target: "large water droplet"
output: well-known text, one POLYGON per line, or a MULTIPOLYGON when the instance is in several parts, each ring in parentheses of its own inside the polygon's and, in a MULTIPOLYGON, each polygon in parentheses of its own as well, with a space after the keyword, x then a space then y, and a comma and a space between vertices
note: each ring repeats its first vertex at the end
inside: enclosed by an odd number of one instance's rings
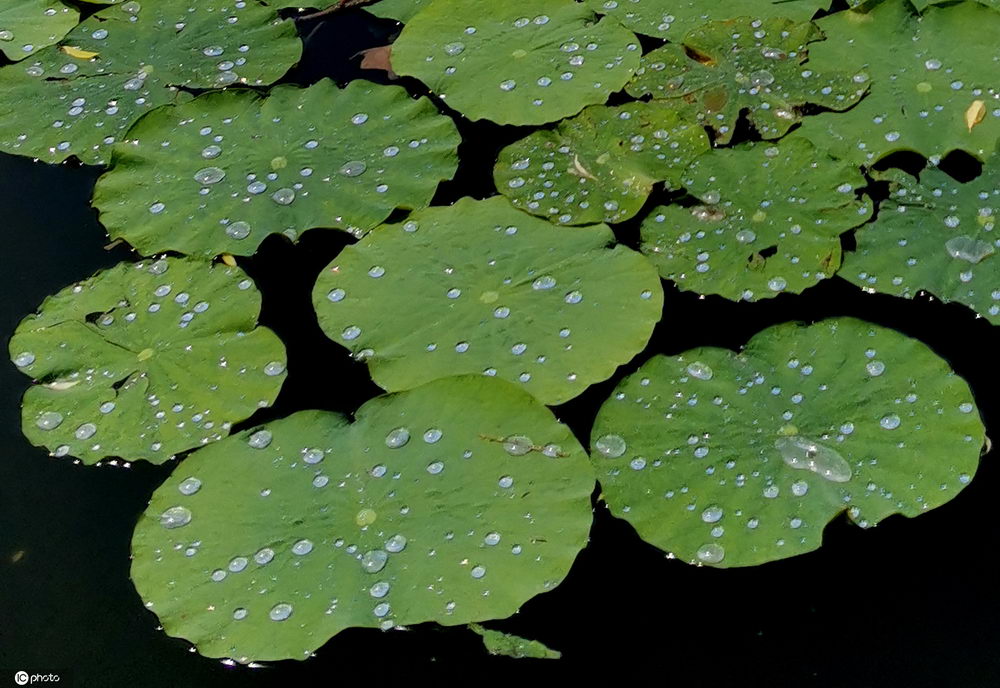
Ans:
POLYGON ((204 185, 208 185, 217 183, 226 177, 226 172, 220 168, 216 167, 208 167, 198 170, 194 175, 194 180, 204 185))
POLYGON ((372 550, 367 552, 362 556, 361 561, 362 569, 368 573, 375 573, 381 571, 385 566, 388 560, 388 553, 383 550, 372 550))
POLYGON ((812 471, 824 478, 833 482, 846 482, 851 479, 852 473, 849 464, 841 455, 831 448, 801 436, 796 435, 789 437, 781 437, 775 441, 775 446, 781 454, 785 463, 792 468, 812 471))
POLYGON ((160 525, 165 528, 170 529, 181 527, 187 525, 192 520, 192 512, 187 507, 181 506, 175 506, 165 510, 160 517, 160 525))
POLYGON ((621 436, 613 434, 608 434, 599 438, 595 444, 595 446, 602 455, 611 458, 617 458, 623 455, 627 448, 626 441, 621 436))
POLYGON ((953 258, 968 261, 969 263, 976 264, 993 254, 996 251, 991 243, 962 235, 950 238, 944 245, 949 255, 953 258))
POLYGON ((702 562, 711 564, 721 562, 725 556, 725 551, 723 547, 716 543, 709 543, 700 547, 697 552, 697 559, 702 562))
POLYGON ((402 535, 398 534, 391 537, 385 544, 385 550, 391 553, 397 553, 403 550, 406 546, 407 542, 407 538, 402 535))
POLYGON ((503 447, 506 452, 513 456, 522 456, 530 452, 533 447, 533 442, 529 437, 521 435, 511 435, 504 439, 503 443, 503 447))
POLYGON ((188 477, 181 482, 178 486, 178 491, 185 495, 193 495, 202 487, 202 481, 195 477, 188 477))
POLYGON ((702 380, 708 380, 712 379, 714 372, 711 367, 706 364, 699 361, 695 361, 688 365, 686 369, 689 375, 702 380))
POLYGON ((407 444, 410 438, 410 434, 407 428, 403 427, 399 427, 392 430, 386 435, 385 442, 386 446, 390 448, 399 448, 407 444))
POLYGON ((365 162, 356 160, 354 161, 350 161, 341 166, 339 172, 345 176, 352 177, 360 176, 367 170, 367 166, 365 162))
POLYGON ((269 611, 269 617, 274 621, 282 621, 290 617, 293 611, 292 605, 285 603, 278 603, 269 611))
POLYGON ((36 426, 41 429, 46 431, 56 429, 63 421, 63 415, 56 411, 46 411, 39 415, 36 421, 36 426))
POLYGON ((248 443, 249 446, 256 449, 262 449, 267 447, 272 441, 272 433, 266 429, 264 430, 260 430, 249 436, 248 443))

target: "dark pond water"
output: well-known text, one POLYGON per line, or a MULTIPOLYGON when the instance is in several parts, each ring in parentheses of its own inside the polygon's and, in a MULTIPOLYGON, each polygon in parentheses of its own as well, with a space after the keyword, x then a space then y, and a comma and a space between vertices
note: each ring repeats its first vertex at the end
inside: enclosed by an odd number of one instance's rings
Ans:
MULTIPOLYGON (((630 527, 598 507, 591 540, 562 586, 527 603, 517 615, 492 627, 536 638, 563 652, 560 663, 490 658, 470 632, 427 625, 400 632, 355 630, 342 633, 305 662, 282 662, 261 669, 231 668, 192 653, 186 643, 158 632, 156 617, 145 610, 128 577, 131 530, 149 497, 173 466, 80 467, 30 446, 19 432, 19 400, 27 381, 10 365, 0 365, 0 686, 13 685, 14 671, 57 673, 62 685, 116 687, 375 684, 402 679, 561 678, 585 672, 612 673, 624 681, 651 672, 657 683, 701 686, 964 687, 1000 686, 1000 577, 997 565, 1000 533, 994 521, 1000 470, 987 455, 975 480, 953 502, 913 520, 895 516, 866 532, 840 519, 828 526, 821 551, 752 569, 702 570, 670 559, 639 540, 630 527)), ((912 302, 864 293, 835 278, 799 296, 784 295, 762 304, 738 304, 666 290, 665 314, 648 349, 627 369, 556 411, 585 443, 597 408, 623 374, 656 353, 674 354, 698 345, 738 347, 759 330, 783 321, 849 315, 898 329, 927 343, 971 383, 991 435, 1000 425, 1000 396, 995 385, 1000 332, 965 309, 923 299, 912 302)), ((21 318, 51 292, 131 255, 123 248, 105 251, 106 237, 88 203, 98 169, 36 164, 21 158, 0 155, 0 328, 5 340, 21 318)), ((348 241, 337 232, 308 232, 297 246, 272 236, 252 260, 241 261, 264 292, 263 324, 275 329, 289 347, 289 377, 275 407, 254 417, 254 423, 312 407, 350 412, 378 393, 363 368, 321 334, 309 302, 314 277, 348 241)), ((327 75, 342 82, 360 76, 350 59, 359 49, 385 43, 395 25, 371 21, 360 11, 307 30, 307 60, 292 78, 305 84, 327 75)), ((490 171, 497 149, 521 133, 488 125, 464 125, 462 182, 444 185, 436 202, 493 194, 490 171)), ((622 227, 621 239, 634 242, 634 228, 622 227)))

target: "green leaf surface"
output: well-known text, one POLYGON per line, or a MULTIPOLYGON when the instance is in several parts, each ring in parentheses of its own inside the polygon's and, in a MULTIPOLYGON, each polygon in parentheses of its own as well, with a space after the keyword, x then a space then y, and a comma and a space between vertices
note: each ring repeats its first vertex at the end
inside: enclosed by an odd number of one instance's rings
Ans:
POLYGON ((724 20, 749 15, 758 20, 785 18, 800 22, 810 20, 818 10, 829 8, 830 0, 712 0, 708 2, 704 0, 585 0, 595 11, 615 19, 631 30, 641 34, 677 40, 687 31, 712 20, 724 20))
POLYGON ((623 382, 600 410, 591 436, 592 456, 607 503, 615 515, 630 521, 643 539, 687 562, 722 567, 751 566, 812 551, 820 546, 824 526, 844 511, 860 527, 871 527, 894 513, 912 517, 948 502, 969 482, 977 467, 986 434, 967 384, 925 345, 898 332, 846 317, 810 325, 786 323, 758 333, 739 354, 720 348, 698 348, 673 357, 656 356, 623 382))
POLYGON ((338 227, 360 236, 387 218, 395 208, 419 208, 429 203, 440 181, 454 175, 459 137, 452 121, 439 113, 427 99, 412 100, 403 88, 354 81, 341 91, 328 79, 304 89, 289 85, 275 87, 266 99, 249 90, 208 93, 180 106, 160 109, 139 121, 128 133, 128 142, 116 147, 111 170, 99 179, 93 200, 111 236, 127 240, 145 256, 164 250, 210 256, 226 252, 238 255, 251 255, 269 234, 281 232, 293 239, 312 227, 338 227))
POLYGON ((997 214, 1000 210, 1000 155, 995 154, 988 161, 981 176, 967 184, 960 183, 936 168, 925 169, 917 180, 896 169, 877 175, 891 182, 891 196, 881 204, 878 220, 856 231, 857 251, 846 254, 842 276, 865 289, 911 298, 921 291, 928 290, 943 301, 964 303, 994 324, 1000 324, 1000 258, 996 257, 1000 242, 996 227, 997 214))
POLYGON ((651 258, 663 278, 673 280, 681 289, 751 301, 772 297, 783 292, 798 293, 835 273, 841 264, 840 234, 863 223, 873 211, 868 201, 860 200, 853 189, 866 185, 863 175, 852 165, 836 160, 800 136, 791 136, 777 143, 750 143, 736 148, 713 151, 696 159, 684 174, 684 186, 703 203, 692 207, 662 206, 653 210, 640 227, 641 250, 651 258))
POLYGON ((635 77, 626 89, 634 97, 648 96, 668 101, 713 129, 718 143, 730 143, 740 117, 744 115, 762 138, 771 139, 782 136, 803 117, 803 109, 807 104, 837 111, 845 110, 857 102, 868 89, 865 75, 841 71, 845 65, 857 61, 847 55, 837 66, 822 71, 806 63, 809 45, 823 38, 822 32, 812 23, 796 23, 787 19, 771 19, 761 22, 748 16, 732 20, 712 22, 688 31, 682 42, 668 44, 645 55, 635 77))
POLYGON ((448 626, 510 616, 527 600, 560 584, 587 539, 592 517, 590 499, 595 480, 584 451, 568 429, 526 393, 503 381, 470 376, 440 380, 412 391, 373 399, 359 410, 353 423, 331 412, 306 411, 239 434, 192 454, 154 494, 134 533, 132 578, 139 592, 168 634, 189 639, 203 655, 248 661, 306 657, 335 634, 350 627, 387 628, 432 621, 448 626))
POLYGON ((550 649, 540 642, 501 632, 487 629, 477 624, 470 624, 469 628, 482 637, 484 646, 490 654, 514 658, 557 659, 561 658, 561 653, 550 649))
POLYGON ((234 5, 226 0, 203 0, 193 6, 186 0, 166 0, 141 4, 133 0, 98 11, 72 30, 58 46, 47 47, 28 60, 0 69, 0 151, 37 157, 48 162, 59 162, 73 155, 88 164, 104 164, 112 146, 139 117, 160 105, 185 101, 191 96, 177 88, 209 88, 240 84, 264 86, 280 78, 301 56, 301 44, 292 21, 279 21, 275 9, 260 1, 234 5))
POLYGON ((708 139, 702 127, 682 118, 671 106, 659 103, 631 103, 620 107, 591 106, 575 117, 561 122, 553 129, 540 130, 501 150, 494 172, 496 186, 518 209, 547 218, 559 224, 584 224, 625 221, 639 212, 657 182, 666 182, 669 189, 679 186, 682 171, 695 157, 709 149, 708 139))
POLYGON ((417 77, 454 109, 473 120, 486 119, 503 124, 542 124, 576 114, 586 106, 605 102, 610 94, 621 89, 637 69, 641 51, 634 35, 611 20, 595 22, 596 17, 585 5, 569 0, 524 0, 514 3, 498 3, 492 0, 433 0, 409 21, 392 47, 393 70, 401 75, 417 77))
POLYGON ((921 17, 908 0, 887 0, 866 11, 847 11, 828 16, 819 22, 828 39, 811 48, 809 67, 816 70, 841 69, 847 64, 864 64, 864 72, 872 81, 871 93, 849 112, 824 114, 804 120, 802 132, 841 157, 868 165, 895 151, 915 151, 935 160, 958 148, 985 160, 995 149, 1000 136, 1000 109, 997 105, 997 65, 1000 60, 1000 12, 974 2, 928 7, 921 17), (984 119, 969 130, 965 113, 979 100, 985 105, 984 119))
POLYGON ((347 247, 319 276, 312 296, 322 330, 367 362, 374 381, 388 391, 408 389, 440 377, 467 373, 494 376, 516 383, 547 404, 559 404, 581 394, 589 384, 606 379, 644 347, 661 315, 663 294, 655 269, 644 257, 622 246, 611 247, 615 237, 606 225, 578 228, 558 227, 515 210, 500 196, 481 201, 464 198, 451 207, 424 209, 401 223, 379 227, 358 243, 347 247))
POLYGON ((79 11, 56 0, 0 0, 0 52, 12 61, 19 61, 50 45, 56 43, 78 23, 79 11))
POLYGON ((394 19, 403 23, 407 22, 427 5, 432 0, 380 0, 374 4, 363 6, 365 10, 376 16, 394 19))
POLYGON ((8 346, 14 365, 37 382, 25 394, 22 406, 22 430, 33 445, 46 447, 56 456, 72 455, 88 465, 107 457, 163 463, 175 454, 226 437, 232 424, 273 403, 285 377, 285 348, 269 328, 255 327, 261 299, 251 280, 237 268, 188 259, 168 258, 149 262, 123 263, 67 288, 43 301, 38 313, 22 320, 8 346))

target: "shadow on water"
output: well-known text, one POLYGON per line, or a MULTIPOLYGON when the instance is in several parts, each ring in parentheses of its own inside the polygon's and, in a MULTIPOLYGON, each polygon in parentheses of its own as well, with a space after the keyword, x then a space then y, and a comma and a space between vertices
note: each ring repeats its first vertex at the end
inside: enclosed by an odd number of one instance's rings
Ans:
MULTIPOLYGON (((955 501, 913 520, 896 516, 865 532, 839 519, 826 528, 824 548, 814 553, 754 568, 718 571, 671 562, 598 504, 592 539, 562 586, 527 603, 517 615, 492 626, 536 638, 564 652, 561 663, 487 658, 476 638, 463 630, 422 626, 408 632, 346 631, 305 662, 283 662, 260 669, 230 668, 188 652, 188 644, 162 634, 128 581, 129 543, 134 522, 172 465, 83 468, 29 446, 19 432, 18 401, 26 382, 12 366, 0 366, 0 440, 4 449, 0 476, 0 671, 59 672, 64 686, 261 686, 404 679, 428 675, 475 680, 489 672, 508 677, 564 677, 569 672, 613 671, 624 676, 652 667, 664 683, 725 686, 992 686, 1000 672, 996 618, 1000 615, 1000 591, 993 563, 1000 539, 992 523, 992 489, 1000 475, 988 456, 975 480, 955 501)), ((655 353, 675 354, 695 346, 739 347, 761 329, 785 321, 850 315, 895 328, 928 344, 971 383, 990 431, 998 427, 998 391, 992 382, 1000 333, 966 309, 924 297, 911 301, 867 294, 836 277, 804 293, 751 304, 700 297, 665 284, 664 317, 646 351, 611 380, 554 410, 585 445, 596 410, 621 378, 655 353)), ((4 237, 0 328, 6 334, 49 293, 130 256, 128 249, 102 250, 106 238, 87 202, 99 170, 71 165, 49 166, 0 155, 0 229, 4 237)), ((246 426, 310 407, 350 413, 378 392, 364 368, 320 332, 309 298, 315 276, 352 239, 335 231, 313 230, 296 244, 271 236, 257 256, 240 261, 265 293, 261 322, 275 329, 289 348, 289 377, 275 407, 258 413, 246 426)), ((307 58, 288 78, 304 85, 328 75, 342 84, 360 76, 358 51, 389 42, 400 26, 353 11, 303 29, 307 58)), ((461 180, 442 185, 435 203, 493 194, 491 170, 497 151, 524 131, 459 119, 463 135, 461 180)), ((626 244, 635 245, 634 227, 618 228, 626 244)))

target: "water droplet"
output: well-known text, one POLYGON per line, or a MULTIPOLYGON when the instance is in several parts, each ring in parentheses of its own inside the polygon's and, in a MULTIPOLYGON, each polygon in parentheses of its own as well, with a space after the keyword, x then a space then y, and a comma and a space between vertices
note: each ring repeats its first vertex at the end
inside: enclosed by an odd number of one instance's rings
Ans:
POLYGON ((709 543, 700 547, 697 552, 697 559, 702 562, 711 564, 720 562, 724 559, 725 551, 723 547, 716 543, 709 543))
POLYGON ((217 183, 226 177, 226 172, 220 168, 216 167, 207 167, 199 170, 193 175, 194 180, 204 185, 209 185, 217 183))
POLYGON ((285 368, 285 364, 280 361, 270 361, 264 367, 264 373, 269 376, 277 376, 284 372, 285 368))
POLYGON ((193 495, 202 487, 202 481, 195 477, 187 477, 178 486, 178 490, 181 494, 188 495, 193 495))
POLYGON ((717 505, 713 505, 704 509, 701 515, 702 521, 706 523, 714 523, 719 521, 723 516, 723 509, 717 505))
POLYGON ((476 579, 480 579, 484 577, 486 573, 486 568, 481 565, 477 565, 471 569, 470 573, 471 577, 476 579))
POLYGON ((440 461, 436 461, 431 463, 426 467, 426 471, 432 475, 436 475, 442 472, 444 468, 444 463, 440 461))
POLYGON ((403 427, 399 427, 392 430, 386 435, 385 442, 386 446, 390 448, 399 448, 407 444, 410 438, 410 434, 407 428, 403 427))
POLYGON ((566 303, 571 304, 577 304, 581 302, 582 298, 582 292, 574 290, 566 294, 564 299, 566 303))
POLYGON ((367 508, 363 508, 355 515, 355 522, 358 526, 363 527, 370 525, 377 520, 377 514, 373 509, 367 508))
POLYGON ((866 365, 866 369, 869 375, 876 377, 882 375, 885 370, 885 364, 880 361, 869 361, 866 365))
POLYGON ((711 380, 714 373, 711 367, 699 361, 695 361, 688 365, 686 369, 689 374, 694 377, 703 380, 711 380))
POLYGON ((545 275, 536 279, 532 284, 532 288, 535 290, 547 290, 556 286, 556 282, 555 278, 549 275, 545 275))
POLYGON ((249 446, 256 449, 263 449, 270 445, 272 438, 272 433, 266 429, 264 430, 260 430, 250 435, 248 442, 249 446))
POLYGON ((257 564, 262 566, 267 564, 274 558, 275 554, 273 549, 265 547, 256 552, 253 557, 254 560, 257 564))
POLYGON ((41 429, 48 431, 57 428, 63 421, 63 416, 61 413, 54 411, 46 411, 39 415, 36 421, 36 426, 41 429))
POLYGON ((270 611, 269 614, 270 619, 274 621, 282 621, 290 617, 293 611, 292 605, 285 603, 276 604, 270 611))
POLYGON ((371 586, 369 590, 371 597, 378 599, 382 598, 390 591, 390 583, 383 581, 378 581, 371 586))
POLYGON ((484 544, 489 546, 493 546, 497 545, 501 541, 501 537, 499 533, 494 531, 487 534, 484 538, 484 544))
POLYGON ((880 419, 880 426, 885 429, 890 430, 897 428, 900 424, 900 417, 895 414, 887 414, 880 419))
POLYGON ((303 556, 311 552, 314 546, 310 540, 306 539, 303 539, 296 542, 292 547, 292 553, 296 555, 303 556))
POLYGON ((170 529, 186 526, 192 520, 192 512, 187 507, 181 506, 175 506, 167 509, 160 515, 160 525, 165 528, 170 529))
POLYGON ((808 491, 809 487, 806 481, 801 480, 795 482, 791 485, 791 489, 794 496, 804 496, 808 491))
POLYGON ((407 542, 407 538, 402 535, 398 534, 391 537, 385 544, 385 550, 391 553, 397 553, 402 551, 406 546, 407 542))
POLYGON ((464 43, 458 42, 453 42, 444 45, 444 51, 447 55, 452 56, 456 56, 460 54, 464 51, 465 47, 464 43))
POLYGON ((14 356, 13 361, 17 367, 25 367, 31 365, 36 359, 35 355, 30 352, 23 352, 14 356))
POLYGON ((621 436, 613 434, 608 434, 599 438, 595 444, 595 446, 602 455, 609 458, 617 458, 622 456, 625 452, 627 448, 626 441, 621 436))
POLYGON ((340 168, 339 172, 345 176, 352 177, 360 176, 362 174, 367 170, 367 166, 365 162, 356 160, 345 163, 340 168))
POLYGON ((365 553, 361 559, 361 565, 363 570, 368 573, 376 573, 382 570, 385 566, 388 560, 388 553, 383 550, 372 550, 365 553))
POLYGON ((499 487, 506 489, 512 487, 514 481, 511 476, 502 476, 498 482, 499 487))
POLYGON ((949 255, 953 258, 963 260, 973 264, 977 264, 987 257, 991 256, 995 251, 993 244, 989 242, 972 238, 964 235, 950 238, 944 245, 949 255))
POLYGON ((781 437, 775 441, 775 447, 780 452, 785 463, 792 468, 812 471, 824 478, 833 482, 846 482, 851 479, 852 473, 849 464, 841 455, 831 448, 798 435, 788 437, 781 437))
POLYGON ((530 438, 522 435, 511 435, 504 439, 503 443, 503 447, 506 452, 513 456, 522 456, 530 452, 533 447, 533 443, 530 438))
POLYGON ((271 197, 276 204, 283 205, 289 205, 295 200, 295 192, 292 188, 283 187, 274 192, 271 197))
POLYGON ((440 429, 436 428, 429 428, 423 435, 423 440, 429 444, 433 444, 439 441, 442 437, 443 433, 440 429))
POLYGON ((249 563, 246 557, 239 556, 234 558, 229 562, 228 566, 229 572, 238 573, 244 570, 249 563))

